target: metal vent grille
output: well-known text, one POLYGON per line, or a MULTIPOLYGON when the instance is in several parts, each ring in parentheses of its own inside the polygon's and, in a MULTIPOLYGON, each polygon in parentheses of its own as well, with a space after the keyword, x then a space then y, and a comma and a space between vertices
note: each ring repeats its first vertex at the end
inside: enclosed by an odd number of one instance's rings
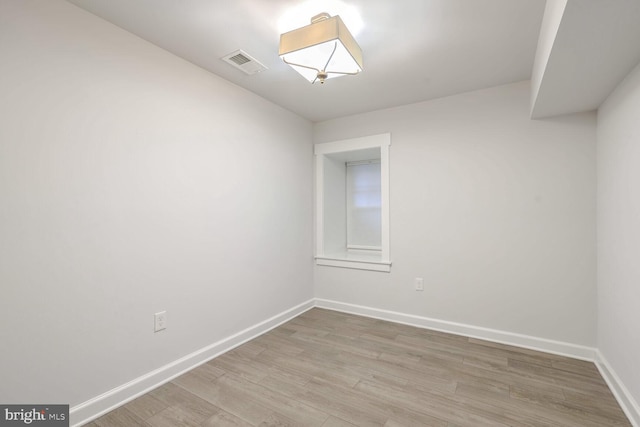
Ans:
POLYGON ((250 75, 255 74, 267 70, 267 67, 265 66, 245 52, 241 50, 237 50, 221 58, 224 61, 247 74, 250 75))
POLYGON ((238 54, 233 56, 228 59, 238 65, 242 65, 246 63, 251 61, 252 60, 248 58, 241 53, 238 54))

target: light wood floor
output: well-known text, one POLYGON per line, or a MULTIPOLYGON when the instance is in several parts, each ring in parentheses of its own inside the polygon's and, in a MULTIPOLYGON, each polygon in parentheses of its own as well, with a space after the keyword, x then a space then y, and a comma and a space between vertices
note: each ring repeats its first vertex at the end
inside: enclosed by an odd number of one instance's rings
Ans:
POLYGON ((94 421, 88 426, 319 426, 328 427, 351 426, 554 426, 598 427, 630 425, 593 363, 523 349, 321 309, 313 309, 262 336, 191 371, 157 389, 94 421))

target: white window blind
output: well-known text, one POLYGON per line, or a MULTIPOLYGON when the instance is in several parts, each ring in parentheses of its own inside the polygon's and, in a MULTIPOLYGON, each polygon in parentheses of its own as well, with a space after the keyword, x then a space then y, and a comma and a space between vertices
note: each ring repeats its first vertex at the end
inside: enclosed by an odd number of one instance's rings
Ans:
POLYGON ((346 163, 347 248, 350 249, 381 250, 381 169, 380 160, 369 160, 346 163))

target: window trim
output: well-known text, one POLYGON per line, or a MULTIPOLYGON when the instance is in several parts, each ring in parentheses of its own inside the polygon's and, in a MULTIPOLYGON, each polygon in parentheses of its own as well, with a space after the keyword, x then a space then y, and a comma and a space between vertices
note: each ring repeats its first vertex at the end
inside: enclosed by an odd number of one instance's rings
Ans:
MULTIPOLYGON (((391 137, 390 133, 376 135, 317 144, 314 144, 316 186, 316 253, 315 258, 318 265, 358 269, 375 271, 390 272, 391 265, 390 252, 390 234, 389 230, 390 220, 389 150, 391 143, 391 137), (325 253, 325 164, 326 156, 342 153, 348 156, 351 151, 355 156, 359 150, 379 149, 381 170, 381 246, 380 251, 351 251, 345 246, 344 251, 336 253, 325 253)), ((346 228, 344 231, 346 240, 346 228)))

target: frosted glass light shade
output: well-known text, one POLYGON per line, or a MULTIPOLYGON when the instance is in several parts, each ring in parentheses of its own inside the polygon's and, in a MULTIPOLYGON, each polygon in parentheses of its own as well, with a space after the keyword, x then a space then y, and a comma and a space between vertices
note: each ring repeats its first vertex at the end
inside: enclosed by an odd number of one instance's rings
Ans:
POLYGON ((356 74, 362 71, 362 51, 338 15, 317 21, 307 26, 282 34, 280 40, 279 54, 282 59, 309 81, 314 82, 319 78, 321 82, 326 78, 331 78, 349 74, 356 74))

